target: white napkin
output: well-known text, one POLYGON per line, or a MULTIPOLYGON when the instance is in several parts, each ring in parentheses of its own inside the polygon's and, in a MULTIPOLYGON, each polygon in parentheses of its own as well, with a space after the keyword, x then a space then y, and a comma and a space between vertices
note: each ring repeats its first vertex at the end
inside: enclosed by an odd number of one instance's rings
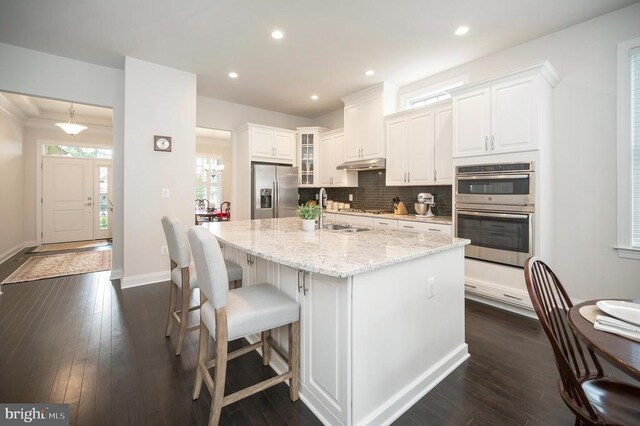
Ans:
POLYGON ((597 315, 594 324, 595 329, 615 334, 635 341, 640 342, 640 327, 608 316, 597 315))

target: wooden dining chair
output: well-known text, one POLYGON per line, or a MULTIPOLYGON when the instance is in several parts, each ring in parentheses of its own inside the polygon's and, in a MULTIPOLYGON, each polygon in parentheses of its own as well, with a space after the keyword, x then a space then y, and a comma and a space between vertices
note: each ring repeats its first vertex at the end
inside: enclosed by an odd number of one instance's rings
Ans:
POLYGON ((231 212, 230 203, 229 201, 225 201, 221 203, 219 212, 216 213, 216 219, 220 221, 229 221, 231 216, 231 212))
POLYGON ((524 271, 526 284, 534 309, 551 345, 560 377, 558 384, 560 395, 567 406, 576 416, 576 425, 640 425, 640 388, 615 379, 604 374, 602 367, 592 350, 582 345, 568 324, 568 311, 573 305, 567 293, 555 273, 540 258, 532 257, 526 260, 524 271))
POLYGON ((290 399, 295 402, 298 398, 299 360, 299 322, 300 308, 298 303, 279 290, 269 284, 260 284, 232 290, 228 290, 227 282, 227 273, 222 253, 216 238, 204 228, 195 226, 188 230, 188 238, 190 243, 199 280, 200 289, 206 298, 201 308, 199 346, 193 394, 194 400, 199 398, 203 380, 212 396, 209 422, 210 426, 218 424, 222 407, 254 394, 286 380, 290 380, 290 399), (262 347, 263 366, 269 365, 271 351, 270 330, 285 325, 289 326, 289 342, 288 371, 249 387, 226 396, 224 395, 227 361, 262 347), (261 341, 228 354, 228 341, 239 339, 257 333, 261 334, 261 341), (214 332, 215 350, 215 358, 207 362, 209 331, 214 332), (210 367, 215 369, 214 378, 209 372, 210 367))
MULTIPOLYGON (((189 307, 191 291, 199 286, 194 264, 191 260, 191 254, 185 230, 178 218, 174 216, 164 216, 161 220, 165 235, 169 252, 171 285, 169 309, 166 327, 166 337, 170 336, 174 320, 179 327, 176 355, 180 355, 186 333, 199 328, 197 326, 188 327, 188 316, 189 312, 197 310, 200 306, 189 307), (176 309, 178 302, 178 292, 180 292, 180 309, 176 309)), ((229 284, 236 288, 242 281, 242 267, 230 261, 225 261, 228 272, 229 284)))
MULTIPOLYGON (((195 209, 198 210, 204 210, 208 211, 209 209, 210 203, 209 205, 209 200, 205 199, 196 199, 195 202, 195 209)), ((204 222, 208 222, 212 220, 212 218, 207 216, 201 216, 196 214, 196 225, 197 225, 204 222)))

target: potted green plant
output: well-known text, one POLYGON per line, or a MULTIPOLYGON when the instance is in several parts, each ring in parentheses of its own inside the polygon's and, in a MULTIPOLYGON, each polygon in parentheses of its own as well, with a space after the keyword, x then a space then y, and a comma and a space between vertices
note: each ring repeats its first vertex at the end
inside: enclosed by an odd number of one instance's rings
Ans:
POLYGON ((315 231, 315 219, 319 217, 321 213, 321 209, 320 205, 307 203, 298 206, 297 211, 297 216, 302 219, 303 223, 303 231, 315 231))

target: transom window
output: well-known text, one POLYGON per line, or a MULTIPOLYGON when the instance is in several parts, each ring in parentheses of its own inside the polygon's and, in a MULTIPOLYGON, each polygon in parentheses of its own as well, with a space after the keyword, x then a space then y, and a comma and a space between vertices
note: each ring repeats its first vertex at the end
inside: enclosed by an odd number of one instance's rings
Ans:
POLYGON ((451 96, 447 91, 465 84, 470 80, 466 74, 452 79, 422 87, 400 96, 400 102, 404 110, 424 106, 452 98, 451 96))
POLYGON ((85 147, 54 144, 48 144, 43 146, 43 155, 50 156, 54 156, 74 158, 87 158, 108 159, 112 159, 112 151, 111 149, 96 147, 85 147))

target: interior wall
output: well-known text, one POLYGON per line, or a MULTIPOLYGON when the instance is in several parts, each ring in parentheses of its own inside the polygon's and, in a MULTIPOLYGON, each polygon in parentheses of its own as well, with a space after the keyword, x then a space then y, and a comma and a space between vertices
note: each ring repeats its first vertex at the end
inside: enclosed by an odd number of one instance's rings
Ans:
POLYGON ((118 278, 123 264, 123 190, 124 92, 124 74, 122 70, 106 67, 0 43, 0 91, 11 92, 113 108, 113 136, 112 141, 114 152, 114 213, 112 277, 118 278))
POLYGON ((213 156, 220 158, 222 164, 224 164, 225 168, 219 179, 221 179, 221 197, 222 201, 230 201, 232 194, 233 159, 232 152, 232 144, 231 140, 227 140, 196 136, 196 154, 203 154, 213 156))
POLYGON ((23 202, 23 159, 24 155, 23 142, 24 133, 21 121, 0 107, 0 245, 0 263, 15 253, 24 246, 25 239, 23 231, 23 225, 25 209, 23 202))
POLYGON ((315 118, 313 120, 315 126, 319 126, 327 128, 332 130, 342 128, 344 127, 344 109, 342 108, 337 110, 336 110, 315 118))
POLYGON ((174 214, 187 226, 193 224, 196 122, 196 74, 189 73, 127 57, 125 61, 125 127, 124 174, 125 180, 124 203, 124 233, 126 237, 124 247, 124 265, 122 286, 127 287, 161 281, 169 279, 169 257, 161 253, 161 247, 167 245, 160 219, 165 215, 174 214), (154 151, 154 135, 170 136, 172 140, 172 152, 154 151), (169 198, 160 196, 165 188, 169 190, 169 198))
POLYGON ((24 133, 24 203, 25 207, 24 216, 24 236, 26 242, 33 244, 37 241, 37 225, 36 223, 37 211, 41 207, 36 198, 36 171, 39 166, 37 163, 37 149, 38 141, 44 141, 64 143, 69 142, 86 146, 112 146, 112 134, 93 133, 88 129, 75 136, 69 135, 58 128, 51 122, 50 124, 51 128, 45 128, 41 125, 34 127, 25 124, 24 133))
POLYGON ((616 241, 616 134, 617 43, 640 36, 640 3, 631 6, 515 47, 477 60, 413 84, 400 88, 399 95, 413 90, 420 85, 426 86, 466 73, 474 81, 548 59, 559 72, 561 80, 553 92, 554 150, 553 154, 554 194, 554 236, 554 258, 548 260, 573 298, 584 300, 606 297, 630 298, 638 297, 638 278, 640 274, 640 261, 619 258, 615 249, 616 241))

